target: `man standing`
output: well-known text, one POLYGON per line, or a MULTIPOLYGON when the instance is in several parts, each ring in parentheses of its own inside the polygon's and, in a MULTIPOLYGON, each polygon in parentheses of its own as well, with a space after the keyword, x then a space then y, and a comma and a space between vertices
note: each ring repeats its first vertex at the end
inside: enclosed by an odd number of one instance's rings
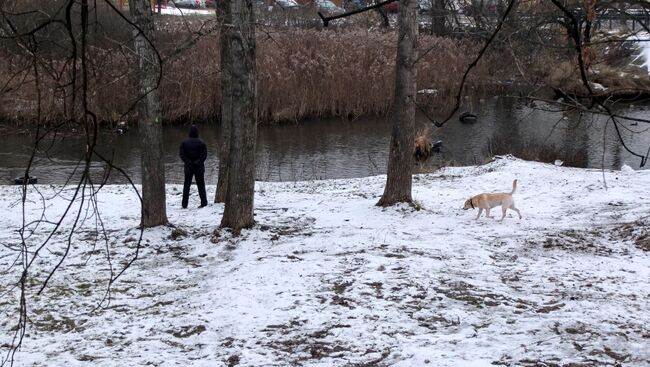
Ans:
POLYGON ((207 146, 199 137, 199 133, 196 125, 191 125, 189 132, 189 137, 184 140, 181 144, 179 153, 181 159, 184 163, 184 182, 182 202, 182 208, 187 208, 189 197, 189 192, 193 177, 196 177, 196 183, 201 201, 200 208, 207 206, 207 201, 204 178, 204 174, 205 170, 204 163, 207 157, 207 146))

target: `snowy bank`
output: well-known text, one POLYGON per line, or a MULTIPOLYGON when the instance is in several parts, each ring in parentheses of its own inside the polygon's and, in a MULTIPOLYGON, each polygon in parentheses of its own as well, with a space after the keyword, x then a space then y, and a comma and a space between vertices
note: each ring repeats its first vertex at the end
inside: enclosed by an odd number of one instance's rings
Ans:
POLYGON ((635 42, 639 52, 634 58, 632 62, 639 62, 640 66, 645 68, 650 75, 650 42, 648 42, 650 35, 646 32, 637 32, 627 37, 627 40, 635 42))
MULTIPOLYGON (((224 206, 213 204, 203 209, 181 210, 180 186, 168 186, 169 220, 187 232, 170 236, 172 228, 146 230, 140 258, 114 286, 109 306, 92 310, 103 297, 111 267, 106 260, 106 247, 111 248, 113 272, 132 254, 138 233, 138 199, 124 186, 107 186, 98 193, 101 219, 109 235, 108 244, 92 241, 97 216, 86 216, 82 231, 73 238, 73 251, 41 296, 33 296, 44 275, 30 282, 29 325, 23 346, 16 356, 20 365, 60 365, 75 366, 154 365, 327 366, 362 365, 420 366, 560 365, 569 363, 645 365, 650 361, 650 255, 633 240, 644 231, 650 206, 650 171, 605 171, 568 168, 502 158, 484 166, 448 168, 415 177, 413 192, 421 210, 404 205, 390 208, 375 207, 386 177, 289 183, 258 183, 256 187, 256 227, 233 239, 224 231, 215 231, 224 206), (464 199, 483 191, 510 191, 513 178, 520 179, 515 199, 524 219, 509 214, 503 223, 461 210, 464 199)), ((1 231, 0 264, 4 272, 14 262, 20 222, 19 188, 1 187, 0 212, 5 224, 1 231)), ((4 273, 0 284, 0 345, 7 348, 15 321, 17 266, 4 273)), ((64 232, 37 263, 41 272, 50 270, 63 253, 64 232)), ((69 189, 45 203, 48 220, 55 220, 69 189)), ((32 189, 27 210, 28 221, 39 217, 44 203, 32 189)), ((27 243, 37 246, 46 224, 27 243)), ((46 197, 53 196, 54 188, 40 186, 39 191, 46 197)))
POLYGON ((166 7, 162 7, 161 10, 161 14, 166 15, 182 16, 195 15, 193 16, 200 15, 204 16, 207 15, 215 15, 215 9, 190 9, 184 8, 166 7))

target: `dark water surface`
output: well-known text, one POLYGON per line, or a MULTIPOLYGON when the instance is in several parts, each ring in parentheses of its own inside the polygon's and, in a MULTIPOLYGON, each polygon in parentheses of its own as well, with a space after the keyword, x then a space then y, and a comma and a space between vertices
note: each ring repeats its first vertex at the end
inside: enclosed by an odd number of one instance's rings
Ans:
MULTIPOLYGON (((603 117, 574 113, 550 112, 531 108, 518 101, 504 98, 489 98, 467 104, 463 110, 471 110, 479 116, 479 121, 471 126, 453 120, 437 131, 422 115, 419 122, 424 126, 429 126, 433 140, 444 140, 443 153, 436 155, 424 168, 425 172, 445 164, 466 165, 482 163, 490 155, 508 153, 531 159, 531 154, 545 160, 564 159, 568 164, 584 167, 619 169, 624 163, 638 170, 641 161, 625 151, 618 140, 613 124, 603 117)), ((264 181, 287 181, 360 177, 385 173, 391 129, 390 120, 364 118, 351 121, 338 119, 302 122, 295 125, 261 126, 258 131, 257 162, 257 179, 264 181)), ((75 166, 81 157, 83 142, 81 137, 71 134, 65 138, 57 137, 50 145, 43 144, 31 171, 43 184, 62 184, 71 177, 75 178, 75 166)), ((140 181, 139 139, 136 129, 121 136, 107 130, 102 133, 99 150, 131 175, 136 182, 140 181)), ((22 175, 31 150, 33 137, 28 134, 6 133, 0 136, 0 184, 11 184, 14 178, 22 175)), ((164 127, 165 164, 168 183, 181 183, 183 167, 178 157, 178 146, 187 133, 187 127, 164 127)), ((645 155, 650 145, 650 125, 625 123, 620 132, 629 148, 645 155)), ((206 177, 209 184, 215 184, 218 164, 216 155, 218 128, 210 125, 200 125, 200 131, 209 148, 209 157, 206 163, 206 177)), ((619 111, 637 117, 650 118, 650 112, 644 105, 619 111)), ((92 168, 93 175, 100 179, 106 168, 102 162, 95 162, 92 168)), ((126 180, 115 171, 110 177, 110 183, 122 183, 126 180)))

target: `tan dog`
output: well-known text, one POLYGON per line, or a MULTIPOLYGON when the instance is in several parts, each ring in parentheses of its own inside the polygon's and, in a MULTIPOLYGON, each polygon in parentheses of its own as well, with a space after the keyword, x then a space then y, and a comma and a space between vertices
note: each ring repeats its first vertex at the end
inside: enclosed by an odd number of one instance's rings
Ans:
POLYGON ((491 218, 489 210, 495 207, 501 205, 502 215, 501 222, 505 217, 507 209, 511 209, 517 212, 521 220, 522 217, 519 211, 516 207, 512 196, 515 192, 517 187, 517 181, 516 178, 513 182, 513 187, 511 193, 482 193, 472 197, 464 202, 464 210, 478 208, 479 210, 476 221, 480 216, 484 209, 486 212, 486 217, 491 218))

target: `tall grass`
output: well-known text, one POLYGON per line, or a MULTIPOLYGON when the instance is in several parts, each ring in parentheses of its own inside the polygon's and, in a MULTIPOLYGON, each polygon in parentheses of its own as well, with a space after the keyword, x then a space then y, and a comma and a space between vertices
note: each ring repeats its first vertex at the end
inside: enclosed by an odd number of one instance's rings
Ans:
MULTIPOLYGON (((296 121, 310 117, 336 116, 385 115, 390 111, 393 97, 396 33, 349 29, 328 30, 296 29, 273 32, 258 32, 258 118, 264 122, 296 121)), ((161 93, 164 121, 217 120, 220 112, 220 87, 219 42, 216 34, 207 35, 182 52, 170 57, 186 41, 186 35, 174 27, 157 33, 157 43, 165 61, 162 68, 161 93)), ((89 57, 92 78, 90 102, 91 108, 102 121, 114 121, 118 119, 134 119, 133 107, 135 100, 133 56, 127 45, 109 47, 103 41, 90 49, 89 57)), ((421 51, 433 49, 418 61, 419 88, 437 88, 437 95, 419 101, 429 109, 440 109, 448 105, 450 96, 455 92, 464 70, 481 46, 476 42, 422 35, 420 39, 421 51)), ((0 96, 1 100, 14 102, 0 110, 5 119, 29 121, 35 117, 36 90, 29 58, 22 58, 9 52, 0 53, 0 83, 8 85, 0 96)), ((41 108, 44 120, 55 120, 71 114, 70 90, 64 86, 70 81, 69 73, 61 73, 69 64, 62 55, 42 55, 40 87, 47 95, 41 108)), ((505 63, 489 55, 471 75, 468 86, 489 84, 505 63)))

